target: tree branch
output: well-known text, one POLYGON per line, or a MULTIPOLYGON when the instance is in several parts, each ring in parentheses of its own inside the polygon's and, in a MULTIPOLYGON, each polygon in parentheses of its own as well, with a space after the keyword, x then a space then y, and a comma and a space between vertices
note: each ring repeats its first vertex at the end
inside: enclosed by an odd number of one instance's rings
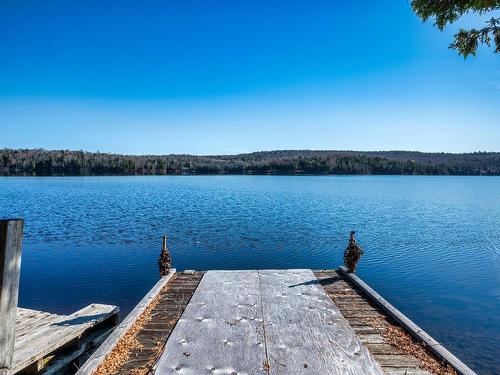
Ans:
MULTIPOLYGON (((425 22, 431 18, 434 18, 434 24, 441 32, 445 26, 454 22, 467 13, 472 12, 483 14, 500 9, 500 0, 411 0, 411 5, 416 14, 425 22)), ((470 55, 475 56, 479 43, 490 46, 492 39, 495 46, 494 53, 500 53, 500 18, 492 18, 486 22, 486 27, 479 29, 461 29, 454 36, 454 42, 449 45, 450 49, 458 50, 458 54, 466 58, 470 55)))

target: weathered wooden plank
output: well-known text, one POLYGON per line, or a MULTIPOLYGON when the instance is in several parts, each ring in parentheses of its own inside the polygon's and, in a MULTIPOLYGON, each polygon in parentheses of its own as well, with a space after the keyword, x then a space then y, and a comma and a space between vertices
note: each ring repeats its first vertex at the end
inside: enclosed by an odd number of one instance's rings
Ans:
POLYGON ((408 368, 419 368, 419 363, 417 359, 411 356, 402 354, 374 354, 375 358, 381 366, 385 367, 408 368))
POLYGON ((18 371, 26 367, 81 335, 89 328, 117 314, 118 310, 116 306, 103 305, 99 304, 92 304, 70 315, 64 316, 60 316, 50 324, 45 326, 24 337, 15 343, 15 350, 12 368, 13 371, 18 371))
POLYGON ((16 319, 16 330, 17 332, 17 328, 22 327, 33 321, 40 319, 51 314, 46 312, 33 310, 29 313, 27 313, 22 316, 17 316, 16 319))
POLYGON ((354 284, 368 296, 399 324, 409 333, 418 340, 425 343, 427 348, 432 352, 440 359, 451 365, 455 369, 459 375, 478 375, 438 342, 417 325, 387 301, 357 276, 355 274, 349 273, 345 267, 340 267, 340 271, 354 284))
MULTIPOLYGON (((348 320, 350 326, 354 328, 355 327, 359 326, 363 327, 367 325, 367 324, 366 320, 355 319, 353 318, 348 320)), ((344 316, 343 312, 341 310, 341 312, 343 315, 344 316)), ((372 326, 374 325, 369 325, 372 326)))
POLYGON ((382 375, 383 371, 364 346, 320 285, 311 270, 267 270, 259 272, 266 343, 271 375, 318 374, 349 374, 382 375))
POLYGON ((352 326, 351 324, 352 329, 357 333, 355 334, 375 334, 380 333, 380 330, 377 329, 372 327, 366 326, 352 326))
POLYGON ((380 317, 380 315, 378 312, 366 311, 346 310, 343 311, 343 316, 347 319, 376 319, 380 317))
POLYGON ((38 311, 36 315, 31 315, 26 317, 26 319, 21 320, 19 324, 16 327, 16 333, 19 329, 19 331, 26 329, 26 327, 31 327, 35 326, 39 324, 44 324, 41 322, 45 321, 62 316, 64 315, 60 315, 47 312, 42 311, 38 311))
POLYGON ((160 293, 174 275, 176 270, 172 268, 169 274, 161 278, 129 314, 118 326, 104 342, 99 348, 83 365, 77 372, 76 374, 81 375, 86 374, 90 375, 94 372, 106 357, 113 349, 119 341, 135 323, 138 317, 142 315, 148 306, 160 293))
POLYGON ((368 343, 365 343, 365 345, 368 349, 372 355, 378 355, 376 354, 384 355, 401 354, 402 352, 395 347, 389 344, 385 343, 376 343, 372 344, 368 343))
POLYGON ((31 314, 37 313, 39 311, 30 309, 18 307, 17 310, 16 317, 16 321, 31 314))
POLYGON ((362 312, 374 312, 378 313, 381 311, 377 308, 375 308, 371 306, 365 302, 365 303, 359 302, 361 303, 346 303, 337 302, 335 303, 341 312, 343 310, 350 310, 362 312))
MULTIPOLYGON (((91 350, 101 345, 108 336, 109 332, 112 328, 109 328, 105 330, 100 330, 90 335, 83 340, 80 344, 78 348, 72 351, 68 354, 60 357, 56 359, 43 369, 43 375, 56 375, 68 372, 63 370, 66 369, 76 360, 86 352, 91 350)), ((75 372, 72 368, 70 372, 75 372)))
POLYGON ((257 271, 208 271, 204 276, 167 342, 163 353, 156 365, 155 374, 175 374, 196 375, 208 373, 223 374, 261 374, 265 365, 266 358, 259 288, 259 277, 257 271))
POLYGON ((17 310, 21 255, 24 221, 20 219, 14 219, 12 220, 0 220, 0 333, 0 375, 8 374, 12 366, 14 352, 15 332, 16 316, 17 310))
POLYGON ((42 327, 50 324, 61 316, 59 315, 39 311, 35 316, 30 317, 26 320, 22 320, 19 324, 16 324, 16 342, 19 342, 24 336, 29 335, 38 330, 42 327))
POLYGON ((417 368, 401 368, 387 367, 383 367, 383 369, 386 375, 433 375, 428 372, 424 370, 417 368))
POLYGON ((105 318, 111 315, 110 311, 115 312, 115 307, 108 305, 92 304, 70 315, 57 315, 57 318, 48 325, 42 325, 40 329, 35 330, 28 336, 16 341, 15 346, 16 351, 20 348, 41 339, 43 340, 49 333, 58 331, 62 329, 66 330, 79 329, 78 325, 81 323, 93 323, 95 318, 102 322, 102 318, 101 314, 106 314, 105 318))
POLYGON ((360 338, 363 343, 370 344, 381 344, 386 342, 386 341, 382 335, 378 333, 374 334, 369 334, 359 333, 357 336, 360 338))

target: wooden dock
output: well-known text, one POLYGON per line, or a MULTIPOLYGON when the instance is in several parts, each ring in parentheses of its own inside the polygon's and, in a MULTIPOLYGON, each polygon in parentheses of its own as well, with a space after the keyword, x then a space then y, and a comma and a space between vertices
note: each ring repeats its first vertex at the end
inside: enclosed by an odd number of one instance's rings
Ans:
MULTIPOLYGON (((192 374, 247 375, 252 374, 285 375, 305 374, 362 375, 476 375, 473 371, 359 278, 342 267, 338 270, 312 271, 307 269, 282 270, 210 271, 205 272, 185 271, 179 274, 173 269, 158 282, 113 332, 109 334, 117 320, 118 307, 93 304, 71 315, 58 315, 33 310, 17 308, 23 226, 23 219, 0 220, 0 375, 25 374, 72 374, 89 375, 134 374, 192 374)), ((169 260, 164 274, 168 273, 169 260)))
MULTIPOLYGON (((428 339, 416 325, 410 327, 394 315, 394 308, 385 301, 381 303, 371 291, 364 288, 357 279, 339 269, 323 271, 299 270, 219 271, 172 273, 161 280, 129 316, 80 369, 77 374, 107 375, 112 374, 291 374, 332 374, 449 375, 453 374, 470 375, 476 374, 448 352, 429 347, 428 339)), ((433 341, 430 345, 440 345, 433 341)))
POLYGON ((59 315, 30 309, 18 308, 18 299, 22 241, 24 224, 23 219, 11 219, 9 220, 0 220, 0 375, 27 374, 72 374, 104 340, 116 324, 118 319, 118 307, 98 304, 92 304, 70 315, 59 315))
POLYGON ((17 308, 14 354, 13 363, 10 370, 10 374, 39 374, 74 373, 78 367, 87 359, 89 354, 101 345, 117 323, 118 317, 118 308, 114 306, 98 304, 92 304, 70 315, 60 315, 34 310, 21 308, 17 308))
POLYGON ((156 366, 155 374, 173 374, 177 373, 192 374, 214 373, 229 374, 257 374, 265 372, 276 374, 300 374, 306 372, 314 374, 352 374, 381 375, 382 371, 321 287, 316 283, 309 283, 315 278, 310 270, 262 271, 210 271, 206 273, 170 337, 156 366))

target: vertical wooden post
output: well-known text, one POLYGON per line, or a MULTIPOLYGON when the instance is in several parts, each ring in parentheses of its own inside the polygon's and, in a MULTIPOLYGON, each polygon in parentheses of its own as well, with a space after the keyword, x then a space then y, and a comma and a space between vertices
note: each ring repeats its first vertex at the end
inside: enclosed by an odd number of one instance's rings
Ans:
POLYGON ((164 235, 162 238, 162 251, 167 251, 167 235, 164 235))
POLYGON ((21 257, 21 252, 24 222, 21 218, 11 220, 0 220, 0 375, 8 375, 11 367, 14 353, 15 327, 18 297, 21 257))
POLYGON ((167 245, 167 237, 165 234, 163 237, 161 254, 158 260, 158 264, 160 273, 160 277, 163 277, 169 274, 170 272, 171 265, 172 261, 170 255, 167 245))

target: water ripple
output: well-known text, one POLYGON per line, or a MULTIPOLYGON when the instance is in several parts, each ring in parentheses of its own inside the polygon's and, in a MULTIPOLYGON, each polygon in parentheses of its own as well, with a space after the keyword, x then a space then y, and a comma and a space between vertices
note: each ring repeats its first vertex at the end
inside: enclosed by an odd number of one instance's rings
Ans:
POLYGON ((125 314, 157 280, 156 261, 163 233, 168 233, 175 266, 179 269, 331 268, 340 264, 349 231, 355 229, 365 253, 359 268, 360 275, 389 300, 482 374, 494 374, 500 366, 496 349, 500 340, 500 178, 462 177, 347 176, 310 177, 248 176, 176 177, 0 178, 0 217, 19 216, 26 220, 20 299, 23 306, 68 313, 91 302, 119 304, 125 314))

